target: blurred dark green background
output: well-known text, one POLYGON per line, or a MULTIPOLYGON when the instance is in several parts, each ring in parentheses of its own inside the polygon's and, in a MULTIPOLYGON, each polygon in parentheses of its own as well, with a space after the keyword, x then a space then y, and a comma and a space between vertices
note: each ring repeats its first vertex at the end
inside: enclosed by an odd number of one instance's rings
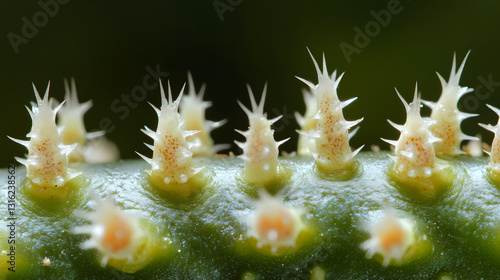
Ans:
MULTIPOLYGON (((40 3, 59 3, 54 1, 2 1, 0 5, 0 63, 2 71, 0 78, 0 92, 2 97, 1 122, 1 166, 5 166, 27 152, 23 147, 7 139, 6 134, 23 140, 30 129, 30 118, 24 106, 33 101, 32 82, 43 92, 47 83, 51 80, 51 95, 61 101, 64 95, 63 78, 75 77, 80 101, 93 100, 94 105, 85 117, 87 130, 98 130, 103 119, 109 119, 116 128, 107 136, 117 143, 124 158, 136 158, 135 151, 150 155, 143 143, 152 141, 138 130, 145 125, 155 129, 157 118, 147 101, 159 106, 159 89, 148 91, 146 97, 121 120, 124 113, 111 110, 112 102, 121 102, 122 95, 130 95, 133 88, 143 83, 147 66, 169 73, 169 79, 176 95, 186 80, 187 70, 192 71, 197 86, 207 82, 206 99, 215 102, 207 113, 210 120, 229 119, 229 123, 212 134, 218 143, 233 143, 234 139, 243 140, 233 129, 247 129, 247 119, 235 100, 249 104, 245 83, 249 83, 259 97, 265 81, 269 83, 268 96, 265 109, 270 117, 286 113, 284 118, 275 124, 275 139, 292 138, 283 148, 289 152, 295 150, 298 126, 291 114, 304 111, 301 89, 305 87, 295 76, 318 82, 312 63, 306 49, 307 45, 318 59, 325 52, 330 73, 335 69, 346 73, 339 87, 340 100, 358 96, 358 100, 344 110, 347 120, 365 118, 358 133, 351 141, 352 147, 375 144, 387 149, 380 137, 396 139, 399 134, 386 121, 404 122, 404 110, 394 91, 395 86, 409 101, 417 80, 424 99, 436 101, 441 89, 435 70, 448 77, 454 51, 460 62, 468 50, 472 49, 460 85, 477 88, 482 78, 500 82, 500 1, 492 1, 386 1, 261 1, 239 0, 198 1, 188 0, 164 1, 89 1, 65 0, 51 16, 44 12, 40 3), (351 55, 349 64, 339 46, 342 42, 355 46, 355 27, 364 30, 368 24, 372 36, 358 52, 351 55), (11 42, 13 33, 21 37, 26 20, 40 25, 33 36, 17 46, 18 54, 11 42), (398 10, 384 26, 377 24, 372 13, 388 9, 388 5, 398 10)), ((464 122, 463 129, 468 134, 483 133, 485 141, 491 141, 492 135, 477 126, 477 122, 496 123, 497 118, 484 104, 500 105, 500 87, 495 84, 481 89, 460 102, 462 110, 482 115, 464 122)), ((239 153, 234 144, 232 151, 239 153)))

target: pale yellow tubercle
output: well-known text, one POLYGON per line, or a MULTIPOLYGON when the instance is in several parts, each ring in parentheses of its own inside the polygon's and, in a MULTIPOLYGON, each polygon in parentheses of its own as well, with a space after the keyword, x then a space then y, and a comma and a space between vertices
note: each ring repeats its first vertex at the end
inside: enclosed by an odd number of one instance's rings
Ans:
POLYGON ((169 189, 169 185, 186 183, 189 179, 203 168, 193 168, 192 153, 189 148, 190 144, 186 141, 186 137, 196 133, 199 131, 188 131, 184 130, 182 121, 178 111, 179 102, 183 94, 184 86, 175 102, 172 99, 172 94, 169 82, 168 87, 169 100, 167 100, 160 80, 160 83, 162 104, 160 109, 153 106, 158 116, 158 123, 157 130, 153 131, 146 127, 142 131, 154 140, 154 145, 145 144, 153 151, 153 156, 151 159, 137 153, 151 165, 151 169, 145 171, 150 175, 151 182, 156 186, 165 189, 169 189))
POLYGON ((252 107, 252 111, 246 108, 242 103, 238 102, 249 118, 249 127, 248 131, 235 130, 247 138, 245 143, 234 141, 238 146, 243 149, 243 155, 239 156, 245 160, 244 179, 250 183, 266 184, 274 180, 278 177, 278 158, 279 152, 278 147, 290 138, 277 142, 274 140, 274 130, 270 129, 272 124, 281 118, 281 116, 268 120, 263 110, 267 87, 266 83, 259 105, 256 103, 254 95, 249 85, 247 85, 252 107))
POLYGON ((189 93, 182 98, 179 108, 181 117, 184 122, 184 129, 189 130, 197 130, 199 132, 186 138, 187 141, 193 144, 191 148, 194 157, 213 156, 219 151, 230 147, 231 146, 226 144, 215 145, 213 140, 210 135, 211 131, 221 126, 226 123, 226 120, 216 122, 208 121, 206 119, 205 113, 206 109, 210 107, 212 103, 211 102, 203 101, 203 98, 206 86, 203 84, 198 94, 196 92, 193 80, 190 72, 188 72, 188 77, 189 93))
MULTIPOLYGON (((304 101, 306 106, 306 110, 303 117, 297 112, 295 112, 295 116, 297 121, 301 128, 301 131, 307 132, 316 129, 317 123, 317 119, 313 118, 317 111, 317 102, 316 98, 312 92, 304 89, 303 92, 304 101)), ((315 141, 313 137, 309 137, 299 134, 297 153, 300 155, 311 155, 316 152, 316 145, 315 141)))
POLYGON ((27 141, 10 138, 14 141, 27 147, 29 152, 27 159, 15 158, 27 167, 27 177, 41 189, 59 187, 63 186, 71 179, 81 174, 81 172, 72 171, 68 167, 68 156, 77 144, 69 145, 63 145, 62 138, 55 122, 56 114, 64 102, 52 110, 49 100, 49 92, 50 82, 42 100, 33 84, 37 104, 33 103, 32 109, 27 108, 32 120, 32 126, 31 131, 26 135, 31 139, 27 141))
POLYGON ((396 141, 381 139, 395 146, 396 157, 394 158, 395 164, 395 171, 402 176, 413 178, 422 178, 430 177, 436 167, 436 157, 432 143, 441 140, 433 136, 429 130, 429 126, 434 122, 427 118, 423 119, 420 115, 421 100, 418 95, 418 89, 416 85, 413 102, 410 105, 403 99, 397 90, 396 91, 404 105, 407 113, 406 123, 402 126, 394 123, 388 120, 390 124, 401 132, 399 139, 396 141))
POLYGON ((86 162, 91 163, 101 163, 118 161, 120 157, 120 153, 115 143, 114 143, 103 136, 99 137, 88 140, 83 148, 83 156, 86 162))
POLYGON ((463 120, 470 117, 477 116, 477 114, 471 114, 462 112, 458 110, 457 103, 462 96, 474 90, 472 88, 462 87, 459 84, 460 79, 465 63, 470 52, 469 50, 458 70, 456 70, 456 56, 454 54, 450 77, 447 83, 439 73, 437 73, 442 86, 442 92, 438 102, 421 101, 427 106, 432 109, 431 118, 436 121, 429 128, 433 135, 443 140, 434 143, 434 147, 435 151, 438 156, 454 156, 465 153, 461 149, 460 143, 464 140, 477 140, 476 137, 465 135, 461 130, 460 125, 463 120))
POLYGON ((436 121, 429 118, 421 118, 420 113, 421 101, 418 93, 418 89, 416 84, 413 101, 410 105, 403 99, 396 89, 396 92, 403 103, 407 114, 405 125, 396 124, 388 120, 391 125, 402 133, 397 141, 382 139, 395 147, 395 156, 390 156, 394 161, 391 172, 398 182, 417 189, 419 193, 425 196, 433 196, 441 189, 449 185, 453 180, 454 176, 449 163, 443 160, 438 160, 434 151, 433 143, 442 140, 432 135, 428 127, 436 121))
POLYGON ((352 102, 357 98, 353 98, 343 102, 338 99, 337 92, 337 88, 343 74, 337 78, 336 70, 329 77, 324 54, 323 57, 323 72, 321 72, 317 62, 311 54, 318 76, 318 84, 316 85, 303 79, 298 78, 310 87, 313 94, 316 98, 316 102, 317 110, 314 116, 308 118, 316 121, 316 127, 313 129, 298 131, 301 134, 307 137, 313 138, 315 143, 315 148, 310 150, 316 161, 317 166, 321 170, 329 172, 342 171, 352 168, 354 156, 361 150, 363 146, 353 152, 349 145, 349 139, 355 134, 356 130, 349 134, 349 129, 361 122, 363 118, 353 121, 346 121, 343 115, 343 108, 352 102))
MULTIPOLYGON (((494 125, 478 124, 483 128, 492 132, 495 134, 491 146, 491 152, 485 151, 484 152, 490 155, 490 159, 489 163, 487 167, 492 179, 496 182, 500 182, 500 118, 496 126, 492 126, 494 125)), ((497 108, 488 104, 486 105, 492 110, 500 117, 500 109, 497 108)))
POLYGON ((71 89, 69 86, 67 80, 65 80, 65 102, 58 114, 58 126, 61 130, 61 135, 63 143, 68 145, 77 144, 74 150, 69 155, 69 162, 80 162, 85 161, 83 150, 87 140, 104 135, 102 131, 90 133, 86 131, 83 118, 84 114, 92 107, 92 101, 88 101, 84 103, 79 103, 74 79, 71 79, 71 89))

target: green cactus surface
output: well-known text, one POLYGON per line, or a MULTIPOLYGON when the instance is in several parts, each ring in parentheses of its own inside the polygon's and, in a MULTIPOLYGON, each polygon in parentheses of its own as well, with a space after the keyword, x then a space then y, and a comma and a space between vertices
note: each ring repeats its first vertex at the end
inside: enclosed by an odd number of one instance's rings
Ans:
MULTIPOLYGON (((15 224, 16 255, 15 274, 7 270, 10 244, 2 242, 2 276, 11 279, 366 279, 495 279, 500 277, 500 215, 498 209, 500 202, 500 191, 497 185, 491 182, 485 168, 487 157, 458 157, 441 159, 449 164, 452 176, 451 183, 443 187, 441 192, 431 197, 418 195, 393 179, 390 170, 393 163, 386 152, 362 152, 356 158, 355 169, 348 174, 327 176, 318 172, 313 158, 308 156, 279 157, 279 165, 286 171, 282 179, 264 187, 281 199, 286 206, 299 208, 306 229, 299 236, 295 248, 274 254, 262 247, 256 247, 253 238, 248 236, 249 226, 246 218, 255 211, 255 203, 263 186, 246 184, 241 178, 245 160, 233 157, 194 158, 195 163, 207 166, 195 183, 202 186, 189 197, 172 197, 152 186, 145 171, 149 165, 140 159, 98 164, 74 163, 69 166, 83 173, 62 188, 68 188, 66 199, 35 196, 30 193, 30 184, 24 167, 16 167, 15 176, 19 183, 16 189, 15 224), (74 228, 89 223, 75 214, 80 211, 89 212, 96 208, 91 193, 100 197, 113 197, 118 208, 139 217, 142 228, 149 233, 149 247, 144 249, 148 253, 140 256, 147 265, 129 275, 130 265, 109 262, 104 268, 100 264, 101 255, 96 249, 82 250, 79 245, 89 236, 71 233, 74 228), (413 221, 417 240, 407 252, 401 263, 390 262, 386 267, 378 254, 368 257, 360 245, 371 237, 367 225, 386 211, 389 206, 394 216, 413 221), (44 265, 44 258, 50 259, 50 265, 44 265)), ((6 241, 9 234, 6 220, 1 233, 6 241)), ((1 169, 0 176, 7 179, 10 169, 1 169)), ((7 211, 7 200, 0 200, 1 208, 7 211)), ((8 189, 4 181, 2 189, 8 189)))

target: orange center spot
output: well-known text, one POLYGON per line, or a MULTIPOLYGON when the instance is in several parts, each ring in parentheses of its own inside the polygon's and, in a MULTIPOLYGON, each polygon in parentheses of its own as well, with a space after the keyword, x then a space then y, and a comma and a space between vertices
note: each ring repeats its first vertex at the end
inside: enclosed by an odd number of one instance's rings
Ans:
POLYGON ((387 251, 391 249, 392 247, 397 246, 401 246, 403 242, 404 233, 403 229, 398 226, 394 225, 393 225, 383 231, 380 237, 381 245, 383 249, 387 251))
POLYGON ((266 238, 271 238, 276 237, 275 241, 283 240, 291 237, 293 233, 294 229, 295 223, 292 216, 290 212, 286 210, 282 210, 278 213, 264 213, 259 216, 257 225, 259 236, 266 238))
POLYGON ((104 236, 102 240, 102 245, 107 249, 115 253, 123 249, 129 245, 132 235, 132 230, 127 222, 121 217, 116 217, 110 221, 110 222, 106 227, 104 236))

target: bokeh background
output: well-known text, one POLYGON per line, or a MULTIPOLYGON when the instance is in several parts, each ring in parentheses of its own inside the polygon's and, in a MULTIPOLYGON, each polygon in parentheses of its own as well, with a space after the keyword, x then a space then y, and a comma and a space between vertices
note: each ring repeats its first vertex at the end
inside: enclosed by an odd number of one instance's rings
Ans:
MULTIPOLYGON (((364 117, 359 133, 350 141, 354 149, 366 143, 365 151, 373 144, 389 149, 380 137, 396 139, 399 133, 387 123, 386 118, 403 124, 405 116, 404 110, 394 91, 395 86, 408 101, 411 97, 417 80, 424 99, 437 101, 441 88, 435 70, 448 78, 454 51, 460 63, 467 51, 471 50, 460 85, 476 88, 487 80, 495 82, 461 100, 459 106, 465 111, 482 115, 463 122, 463 130, 469 134, 482 133, 485 141, 490 142, 493 135, 477 126, 478 122, 497 123, 497 116, 485 107, 486 103, 500 107, 500 2, 495 0, 473 1, 367 1, 316 1, 184 0, 166 1, 90 0, 86 1, 70 0, 13 1, 1 0, 0 5, 0 83, 1 105, 0 166, 5 166, 26 153, 25 148, 7 139, 6 135, 25 140, 31 124, 28 113, 24 107, 34 100, 31 82, 43 93, 49 79, 51 83, 50 95, 61 101, 64 95, 63 78, 75 78, 80 101, 93 100, 94 105, 85 116, 87 130, 94 131, 101 129, 103 119, 109 119, 114 129, 106 136, 118 144, 123 158, 137 158, 134 150, 149 155, 150 151, 141 143, 152 141, 138 130, 145 125, 155 129, 157 118, 148 102, 160 105, 159 89, 149 90, 142 101, 134 103, 123 120, 123 111, 112 110, 113 101, 122 106, 122 95, 130 95, 134 87, 142 85, 148 66, 167 73, 175 96, 186 81, 188 69, 192 72, 197 87, 207 83, 205 98, 214 104, 206 113, 210 120, 229 119, 228 124, 213 132, 216 143, 231 143, 233 152, 240 153, 232 141, 244 139, 233 130, 246 129, 249 123, 235 100, 249 104, 246 83, 250 84, 259 97, 265 81, 269 87, 265 109, 270 117, 285 113, 284 118, 275 124, 275 139, 292 138, 282 149, 291 153, 296 147, 298 126, 292 115, 294 111, 304 112, 302 91, 305 85, 294 77, 299 76, 316 83, 317 79, 306 45, 319 60, 325 52, 329 71, 346 72, 338 91, 341 100, 359 97, 353 104, 345 108, 344 113, 348 121, 364 117), (347 59, 340 47, 341 43, 355 46, 356 27, 363 31, 368 26, 370 34, 368 41, 347 59), (14 47, 11 41, 14 35, 23 36, 23 27, 26 21, 40 25, 31 37, 14 47), (399 11, 382 25, 377 23, 372 14, 395 7, 399 11), (58 3, 57 13, 47 14, 40 3, 58 3)), ((423 114, 428 115, 430 110, 424 109, 423 114)))

